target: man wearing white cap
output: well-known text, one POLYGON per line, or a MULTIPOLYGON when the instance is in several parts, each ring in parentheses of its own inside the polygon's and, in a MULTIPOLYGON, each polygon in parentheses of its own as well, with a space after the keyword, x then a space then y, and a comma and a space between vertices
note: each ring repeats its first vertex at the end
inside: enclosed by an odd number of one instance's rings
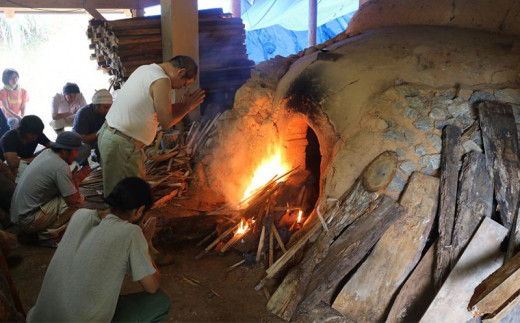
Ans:
POLYGON ((82 140, 85 145, 79 152, 78 163, 81 165, 88 163, 87 159, 92 148, 96 151, 93 157, 94 161, 99 162, 99 157, 100 155, 97 144, 97 133, 105 121, 105 117, 114 101, 109 91, 105 89, 100 90, 96 91, 92 98, 92 103, 81 108, 76 114, 72 130, 81 135, 82 140))
POLYGON ((90 170, 88 166, 81 169, 70 170, 70 166, 78 155, 78 150, 82 145, 80 134, 68 131, 59 134, 55 142, 51 143, 51 149, 44 150, 32 161, 23 173, 12 197, 10 212, 12 222, 18 225, 23 233, 37 233, 40 241, 44 246, 56 246, 54 239, 58 238, 60 233, 64 231, 69 220, 73 213, 82 205, 84 198, 79 191, 79 184, 89 174, 90 170))

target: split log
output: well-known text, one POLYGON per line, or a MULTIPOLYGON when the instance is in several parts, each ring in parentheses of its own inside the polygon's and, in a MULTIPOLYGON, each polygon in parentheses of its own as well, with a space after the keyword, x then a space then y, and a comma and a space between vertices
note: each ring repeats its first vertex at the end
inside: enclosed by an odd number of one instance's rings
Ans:
POLYGON ((379 241, 370 255, 346 284, 336 298, 332 307, 353 321, 384 321, 386 315, 393 298, 410 273, 419 261, 427 239, 430 233, 437 209, 439 186, 439 179, 415 172, 411 177, 400 203, 407 209, 406 214, 402 216, 387 230, 379 241))
POLYGON ((476 287, 474 293, 469 302, 468 309, 472 312, 473 316, 477 317, 485 315, 488 317, 492 317, 499 313, 505 306, 519 296, 520 292, 520 252, 482 282, 476 287))
POLYGON ((409 322, 418 322, 427 309, 430 304, 433 300, 435 296, 434 277, 437 239, 428 250, 400 290, 394 302, 386 319, 386 323, 409 322))
POLYGON ((519 154, 517 130, 514 116, 510 105, 496 102, 490 102, 486 101, 478 104, 478 107, 487 167, 493 182, 497 202, 500 208, 500 216, 503 224, 510 232, 510 239, 506 259, 509 259, 520 244, 520 236, 518 233, 518 227, 514 220, 516 213, 516 208, 520 191, 519 170, 519 154))
POLYGON ((460 129, 456 126, 447 125, 443 130, 443 136, 441 162, 440 197, 439 206, 439 239, 436 262, 436 268, 434 276, 436 288, 439 289, 452 266, 450 263, 451 256, 452 236, 455 219, 456 202, 457 192, 458 168, 461 155, 460 143, 461 133, 460 129))
POLYGON ((330 247, 325 258, 314 270, 312 277, 306 289, 306 295, 299 307, 300 312, 307 312, 313 308, 321 299, 330 304, 332 301, 332 295, 340 282, 368 253, 384 233, 392 224, 397 219, 404 213, 403 207, 390 198, 383 195, 376 200, 373 211, 367 212, 359 218, 343 232, 340 236, 330 247))
POLYGON ((507 234, 508 230, 501 225, 488 218, 484 218, 477 231, 434 299, 421 319, 421 322, 427 323, 432 322, 444 322, 449 314, 449 322, 466 322, 473 319, 473 315, 466 309, 475 288, 487 277, 500 267, 503 262, 504 254, 500 250, 500 245, 507 234))
POLYGON ((490 184, 491 180, 485 166, 485 156, 478 152, 472 151, 465 156, 463 163, 459 187, 459 192, 457 202, 457 212, 455 222, 455 228, 452 238, 451 263, 453 267, 472 237, 481 222, 483 217, 491 217, 493 200, 493 188, 490 184))
MULTIPOLYGON (((266 306, 269 311, 286 320, 290 320, 300 302, 304 296, 305 289, 312 276, 312 272, 317 264, 326 257, 329 246, 342 231, 364 213, 377 198, 380 192, 384 191, 393 178, 397 165, 397 156, 395 152, 386 151, 374 159, 365 169, 349 191, 340 198, 340 206, 338 212, 334 209, 329 210, 324 218, 329 222, 328 231, 322 231, 315 242, 310 248, 301 264, 291 270, 288 277, 298 276, 296 283, 286 277, 266 306)), ((284 254, 278 260, 275 264, 268 269, 268 276, 255 288, 262 287, 265 280, 273 277, 294 255, 322 225, 315 223, 315 230, 308 230, 307 234, 303 237, 284 254)))

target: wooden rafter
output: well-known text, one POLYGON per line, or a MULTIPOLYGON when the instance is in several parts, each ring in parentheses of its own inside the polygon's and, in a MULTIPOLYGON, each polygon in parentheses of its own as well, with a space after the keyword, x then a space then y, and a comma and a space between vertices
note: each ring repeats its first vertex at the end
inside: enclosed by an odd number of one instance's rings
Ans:
POLYGON ((31 8, 60 9, 79 9, 83 8, 102 9, 142 9, 160 4, 160 0, 113 0, 109 1, 103 0, 0 0, 0 8, 31 8))

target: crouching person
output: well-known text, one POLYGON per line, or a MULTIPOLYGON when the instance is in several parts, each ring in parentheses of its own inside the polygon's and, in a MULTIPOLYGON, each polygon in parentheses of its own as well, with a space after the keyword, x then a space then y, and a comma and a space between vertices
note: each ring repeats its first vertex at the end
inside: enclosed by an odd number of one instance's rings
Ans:
POLYGON ((74 212, 82 205, 84 198, 79 191, 79 184, 91 172, 88 167, 71 171, 70 166, 75 159, 82 144, 80 135, 72 132, 63 132, 57 137, 56 142, 50 144, 51 148, 44 150, 29 164, 20 178, 13 195, 10 208, 11 219, 13 223, 17 224, 23 233, 36 233, 42 245, 55 246, 60 235, 65 229, 68 221, 74 212))
POLYGON ((48 267, 36 304, 28 313, 27 321, 107 322, 111 321, 140 322, 157 322, 166 319, 170 308, 170 299, 159 287, 159 273, 149 253, 149 244, 155 232, 156 218, 146 220, 142 228, 135 224, 152 205, 151 187, 142 179, 135 177, 129 177, 120 181, 105 200, 110 208, 106 211, 80 209, 73 215, 66 231, 48 267), (145 292, 119 296, 124 277, 127 270, 131 272, 133 280, 139 282, 145 292))

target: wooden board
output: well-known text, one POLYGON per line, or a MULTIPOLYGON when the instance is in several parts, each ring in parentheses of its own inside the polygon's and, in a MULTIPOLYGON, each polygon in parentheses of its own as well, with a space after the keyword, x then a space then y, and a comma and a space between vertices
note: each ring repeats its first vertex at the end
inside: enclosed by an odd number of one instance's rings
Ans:
POLYGON ((386 323, 405 322, 418 322, 427 309, 430 304, 433 300, 435 296, 434 278, 436 247, 437 241, 432 245, 428 250, 400 290, 394 302, 386 319, 386 323))
POLYGON ((476 318, 485 314, 492 316, 497 314, 511 301, 519 295, 520 291, 520 252, 501 267, 476 287, 474 293, 469 302, 468 307, 476 318))
POLYGON ((448 125, 443 130, 441 165, 440 198, 439 205, 439 235, 435 273, 434 274, 436 287, 439 288, 452 267, 450 263, 451 255, 452 235, 454 226, 455 218, 459 162, 461 154, 460 144, 461 130, 456 126, 448 125))
POLYGON ((473 151, 466 155, 463 162, 459 186, 459 192, 457 202, 457 212, 455 222, 456 229, 453 233, 452 241, 451 260, 452 266, 454 266, 484 217, 490 217, 492 212, 493 196, 493 189, 489 175, 485 165, 485 156, 479 152, 473 151))
POLYGON ((377 204, 372 211, 366 213, 360 217, 342 233, 330 247, 326 257, 314 270, 311 279, 307 285, 305 296, 299 307, 300 311, 305 312, 310 311, 321 299, 330 304, 333 293, 340 282, 366 255, 372 248, 383 234, 404 212, 404 208, 392 199, 386 196, 381 196, 376 202, 377 204))
POLYGON ((489 218, 485 218, 462 255, 439 291, 434 300, 420 321, 425 323, 436 322, 465 322, 472 319, 473 315, 468 311, 467 306, 476 286, 503 264, 504 253, 500 251, 500 245, 507 234, 507 229, 489 218))
POLYGON ((346 316, 348 320, 359 321, 383 321, 393 298, 409 274, 419 261, 434 220, 438 201, 439 179, 419 173, 413 173, 400 203, 406 208, 407 212, 394 223, 384 234, 370 255, 346 284, 336 298, 332 307, 346 316))

